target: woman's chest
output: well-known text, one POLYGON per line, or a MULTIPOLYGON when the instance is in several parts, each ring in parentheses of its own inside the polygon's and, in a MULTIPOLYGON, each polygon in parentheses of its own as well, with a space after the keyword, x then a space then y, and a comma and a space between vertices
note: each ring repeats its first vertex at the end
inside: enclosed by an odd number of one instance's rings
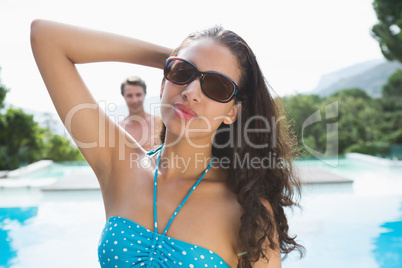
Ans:
POLYGON ((233 250, 238 231, 238 224, 240 221, 240 216, 237 205, 230 204, 230 201, 223 195, 217 195, 213 193, 217 191, 209 191, 207 185, 200 184, 197 189, 188 196, 186 202, 182 203, 192 186, 185 183, 167 186, 161 183, 157 188, 155 196, 155 186, 151 178, 143 178, 143 180, 130 183, 129 182, 121 193, 114 210, 108 213, 108 217, 115 216, 119 216, 130 220, 149 230, 155 232, 155 225, 159 234, 166 230, 166 236, 188 243, 200 246, 216 252, 225 259, 232 259, 236 258, 236 254, 233 250))
POLYGON ((111 217, 105 225, 99 242, 98 251, 99 261, 102 267, 139 267, 145 265, 148 267, 176 267, 180 266, 187 267, 228 267, 224 259, 216 253, 209 249, 190 244, 164 235, 157 234, 130 220, 120 217, 111 217))

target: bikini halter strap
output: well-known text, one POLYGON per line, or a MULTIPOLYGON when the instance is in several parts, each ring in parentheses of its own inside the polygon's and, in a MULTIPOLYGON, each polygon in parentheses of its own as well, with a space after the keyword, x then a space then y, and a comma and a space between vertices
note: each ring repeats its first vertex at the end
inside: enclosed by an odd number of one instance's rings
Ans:
MULTIPOLYGON (((189 192, 177 208, 171 217, 164 230, 162 234, 162 236, 166 234, 172 222, 178 213, 189 197, 196 188, 211 167, 214 159, 213 156, 208 166, 204 171, 200 178, 196 181, 192 187, 189 192)), ((163 145, 157 149, 159 149, 159 151, 154 177, 154 210, 153 208, 154 214, 154 232, 158 234, 157 225, 157 179, 159 163, 163 145)))

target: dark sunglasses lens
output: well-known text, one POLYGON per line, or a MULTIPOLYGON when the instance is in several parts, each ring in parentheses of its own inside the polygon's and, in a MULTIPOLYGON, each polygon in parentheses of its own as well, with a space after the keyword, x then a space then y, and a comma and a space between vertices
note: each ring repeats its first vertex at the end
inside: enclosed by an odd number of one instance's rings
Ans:
POLYGON ((234 91, 234 85, 225 77, 217 74, 209 73, 205 75, 203 82, 203 88, 204 90, 206 95, 214 99, 225 101, 229 99, 232 95, 234 91))
POLYGON ((190 64, 184 61, 178 60, 173 60, 169 61, 166 67, 166 78, 175 83, 181 84, 185 84, 189 82, 192 79, 196 72, 196 69, 190 64))

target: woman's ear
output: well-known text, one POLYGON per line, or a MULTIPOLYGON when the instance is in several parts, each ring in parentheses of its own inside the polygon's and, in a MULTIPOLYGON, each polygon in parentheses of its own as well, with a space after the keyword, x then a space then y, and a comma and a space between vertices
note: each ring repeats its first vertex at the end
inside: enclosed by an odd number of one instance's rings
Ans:
POLYGON ((225 119, 224 118, 223 123, 228 125, 234 123, 236 121, 238 112, 242 111, 241 110, 241 104, 234 104, 231 108, 225 119))

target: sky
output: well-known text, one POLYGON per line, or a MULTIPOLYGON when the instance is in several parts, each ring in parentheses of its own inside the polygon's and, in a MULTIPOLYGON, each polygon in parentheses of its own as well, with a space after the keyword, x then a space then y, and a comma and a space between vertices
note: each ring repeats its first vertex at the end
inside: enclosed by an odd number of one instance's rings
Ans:
MULTIPOLYGON (((36 110, 54 112, 54 108, 48 95, 32 55, 29 38, 30 24, 33 19, 41 18, 134 37, 169 47, 174 48, 191 32, 215 25, 221 25, 236 32, 245 39, 256 55, 264 75, 276 93, 281 96, 312 91, 318 83, 321 76, 361 62, 383 58, 376 40, 371 37, 370 29, 377 21, 372 5, 372 0, 290 0, 286 1, 270 0, 265 1, 211 0, 198 1, 170 0, 146 1, 124 0, 105 1, 81 0, 0 0, 0 81, 11 91, 7 94, 6 101, 14 106, 36 110)), ((148 86, 148 96, 159 96, 160 84, 162 77, 162 70, 123 63, 97 63, 78 66, 83 78, 97 100, 122 106, 125 102, 120 94, 120 84, 127 76, 137 75, 143 78, 148 86)))

